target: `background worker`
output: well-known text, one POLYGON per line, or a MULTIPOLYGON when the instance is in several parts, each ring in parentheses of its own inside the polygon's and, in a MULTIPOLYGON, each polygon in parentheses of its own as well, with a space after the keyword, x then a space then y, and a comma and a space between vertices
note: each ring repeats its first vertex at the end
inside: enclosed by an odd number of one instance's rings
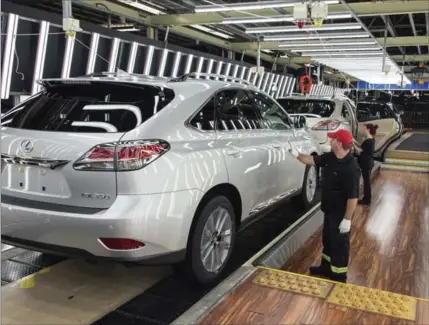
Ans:
POLYGON ((365 135, 365 139, 360 146, 355 142, 354 144, 356 152, 359 153, 358 160, 362 175, 364 188, 364 192, 363 199, 358 201, 358 204, 369 205, 371 204, 371 172, 374 165, 374 161, 373 157, 375 148, 375 140, 373 137, 376 133, 378 126, 373 124, 366 124, 364 129, 365 135))
POLYGON ((319 167, 323 167, 323 176, 321 209, 325 214, 324 219, 322 240, 323 244, 323 251, 321 265, 319 266, 310 268, 310 274, 313 275, 325 276, 335 281, 346 282, 347 278, 347 271, 349 259, 349 253, 351 220, 356 208, 359 195, 359 190, 360 172, 359 167, 354 157, 351 152, 354 140, 352 134, 348 131, 342 129, 336 132, 328 133, 331 142, 332 152, 323 154, 319 156, 314 156, 301 154, 293 145, 290 151, 298 160, 307 165, 315 165, 319 167))

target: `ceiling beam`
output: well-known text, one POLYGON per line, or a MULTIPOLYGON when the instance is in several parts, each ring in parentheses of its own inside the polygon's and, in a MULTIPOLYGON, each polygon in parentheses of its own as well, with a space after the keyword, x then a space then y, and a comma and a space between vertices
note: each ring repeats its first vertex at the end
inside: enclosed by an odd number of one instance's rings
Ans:
MULTIPOLYGON (((414 13, 424 13, 429 12, 428 4, 427 0, 410 0, 406 1, 398 0, 387 0, 389 1, 376 2, 372 1, 349 3, 350 8, 359 16, 372 16, 395 15, 414 13)), ((226 12, 193 13, 185 14, 179 14, 152 16, 148 18, 150 24, 155 25, 177 25, 208 24, 219 24, 223 22, 226 17, 241 17, 249 18, 250 16, 240 12, 232 11, 226 12)), ((265 10, 249 11, 252 15, 263 16, 278 16, 279 12, 272 9, 263 9, 265 10)), ((337 13, 344 12, 345 8, 342 4, 336 4, 334 5, 329 5, 329 13, 337 13)), ((291 13, 293 9, 289 8, 284 8, 286 12, 291 13)))
MULTIPOLYGON (((397 62, 424 62, 429 61, 429 54, 425 54, 427 55, 406 55, 404 61, 402 55, 396 55, 390 56, 392 60, 394 60, 397 62)), ((279 64, 287 65, 290 64, 304 64, 313 62, 312 58, 307 56, 307 57, 300 56, 298 57, 279 58, 277 62, 279 64)))
MULTIPOLYGON (((408 14, 410 22, 414 36, 417 36, 417 33, 414 20, 413 18, 413 14, 411 13, 408 14)), ((420 54, 422 54, 420 46, 419 45, 417 47, 419 55, 420 54)), ((428 5, 429 7, 429 2, 428 5)))
MULTIPOLYGON (((389 16, 381 16, 381 17, 386 25, 392 37, 396 37, 397 36, 395 28, 394 28, 390 18, 389 16)), ((403 48, 403 47, 399 47, 400 52, 401 52, 404 56, 405 52, 403 48)), ((416 34, 413 35, 416 36, 416 34)), ((421 54, 420 52, 419 54, 421 54)))
MULTIPOLYGON (((141 24, 150 25, 149 20, 150 16, 131 8, 105 0, 99 0, 96 2, 92 0, 79 0, 76 4, 97 10, 107 12, 111 14, 115 14, 121 17, 124 17, 129 20, 141 24), (108 9, 107 11, 100 6, 95 6, 100 3, 106 6, 108 9)), ((181 35, 192 39, 204 41, 209 44, 217 46, 225 49, 236 50, 236 49, 232 47, 230 42, 217 37, 212 36, 194 29, 181 26, 171 26, 169 32, 181 35)), ((274 57, 267 54, 261 53, 261 59, 268 62, 274 62, 274 57)), ((257 57, 257 50, 245 49, 248 56, 257 57)))
MULTIPOLYGON (((387 47, 399 47, 403 46, 406 47, 411 46, 426 45, 428 44, 428 40, 427 36, 418 36, 414 37, 393 37, 387 38, 387 47)), ((240 43, 231 43, 232 48, 239 50, 257 50, 258 42, 242 42, 240 43)), ((279 46, 282 44, 287 44, 287 42, 268 42, 261 42, 261 49, 282 50, 286 51, 290 48, 279 46)), ((376 41, 381 45, 379 46, 384 46, 384 38, 377 38, 376 41)), ((301 43, 305 48, 306 41, 301 43)), ((312 43, 319 41, 317 40, 312 40, 312 43)), ((325 44, 321 41, 320 44, 322 46, 325 44)), ((293 43, 299 43, 298 41, 293 43)))

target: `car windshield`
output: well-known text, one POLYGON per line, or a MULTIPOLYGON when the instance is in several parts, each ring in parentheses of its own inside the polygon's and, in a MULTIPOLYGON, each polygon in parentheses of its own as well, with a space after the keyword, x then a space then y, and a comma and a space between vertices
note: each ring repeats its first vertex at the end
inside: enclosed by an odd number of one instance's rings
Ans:
POLYGON ((279 104, 286 110, 288 114, 313 114, 321 117, 326 118, 331 116, 335 109, 335 103, 331 101, 305 99, 307 100, 299 100, 287 98, 282 99, 278 99, 279 104))
POLYGON ((111 133, 120 132, 127 132, 135 128, 156 114, 175 98, 173 90, 156 86, 105 82, 90 82, 82 84, 59 84, 48 86, 44 91, 6 113, 2 116, 1 125, 5 127, 33 130, 67 132, 111 133))

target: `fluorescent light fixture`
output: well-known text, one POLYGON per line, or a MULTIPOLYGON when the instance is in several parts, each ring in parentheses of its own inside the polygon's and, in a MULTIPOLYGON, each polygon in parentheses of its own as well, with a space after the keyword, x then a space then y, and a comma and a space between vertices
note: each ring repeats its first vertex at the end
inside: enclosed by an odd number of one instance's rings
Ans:
MULTIPOLYGON (((211 73, 212 69, 213 69, 214 59, 210 59, 207 67, 206 73, 211 73)), ((209 79, 209 76, 206 76, 206 79, 209 79)))
POLYGON ((249 28, 244 31, 248 34, 272 33, 295 32, 300 31, 304 32, 313 31, 342 30, 363 29, 361 25, 357 23, 343 23, 339 24, 325 24, 320 27, 310 26, 304 26, 302 29, 297 26, 283 26, 261 27, 249 28))
POLYGON ((3 55, 2 79, 1 88, 1 99, 9 99, 12 72, 14 61, 14 54, 16 42, 16 35, 18 26, 19 16, 12 14, 8 15, 7 29, 3 55))
POLYGON ((252 84, 256 86, 256 83, 258 79, 258 76, 263 77, 262 76, 261 74, 261 76, 257 73, 254 73, 253 77, 252 84))
POLYGON ((120 41, 120 39, 116 38, 114 38, 113 41, 110 54, 109 60, 108 71, 110 72, 114 72, 116 68, 118 56, 120 41))
POLYGON ((136 28, 119 28, 121 29, 116 29, 117 31, 124 32, 133 32, 140 31, 140 29, 136 28))
POLYGON ((176 53, 173 66, 172 77, 176 77, 178 72, 179 65, 181 60, 182 53, 180 52, 176 52, 176 53))
MULTIPOLYGON (((198 73, 201 73, 202 67, 203 67, 204 59, 205 58, 201 57, 198 59, 197 68, 196 72, 198 73)), ((197 77, 198 79, 200 78, 198 77, 197 77)))
POLYGON ((287 77, 283 75, 280 78, 280 80, 278 84, 277 91, 275 95, 276 99, 277 98, 280 96, 281 92, 282 89, 285 81, 287 77))
POLYGON ((144 70, 143 74, 146 75, 150 75, 152 61, 154 52, 154 48, 153 46, 149 46, 147 50, 147 55, 146 57, 144 70))
POLYGON ((134 71, 134 70, 136 59, 138 48, 138 43, 136 42, 132 42, 131 48, 130 51, 129 58, 127 66, 127 72, 129 73, 133 73, 134 71))
POLYGON ((271 80, 272 76, 272 74, 271 73, 267 73, 265 76, 264 81, 262 85, 262 90, 265 91, 266 91, 268 85, 268 81, 271 80))
POLYGON ((244 79, 245 74, 247 69, 246 67, 242 67, 241 72, 240 79, 244 79))
MULTIPOLYGON (((284 0, 278 1, 247 2, 231 4, 208 5, 204 5, 196 6, 194 9, 196 13, 203 12, 219 12, 236 11, 257 10, 275 8, 279 8, 292 7, 296 4, 301 2, 284 0)), ((338 4, 340 0, 326 0, 325 3, 328 4, 338 4)))
POLYGON ((239 65, 235 65, 232 76, 234 78, 236 78, 238 73, 239 65))
MULTIPOLYGON (((225 18, 220 24, 237 24, 264 23, 287 22, 292 22, 296 19, 291 15, 277 15, 279 16, 256 17, 239 17, 237 18, 233 17, 229 18, 225 18)), ((324 20, 344 19, 351 18, 353 14, 349 13, 338 13, 336 14, 331 14, 324 20)))
MULTIPOLYGON (((233 64, 229 63, 228 62, 227 67, 225 72, 225 76, 228 77, 231 69, 231 65, 233 64)), ((227 80, 227 78, 224 79, 227 80)))
POLYGON ((365 52, 353 52, 353 51, 349 53, 312 53, 308 53, 302 52, 302 56, 311 56, 313 60, 317 57, 334 57, 332 56, 339 57, 348 57, 367 56, 381 56, 383 55, 383 51, 365 52))
POLYGON ((46 21, 42 21, 40 25, 39 37, 38 42, 33 79, 31 95, 33 95, 40 91, 41 86, 35 81, 43 77, 43 73, 45 60, 46 50, 48 40, 50 23, 46 21))
POLYGON ((371 36, 365 32, 346 32, 344 33, 314 33, 308 35, 304 33, 288 35, 272 36, 263 36, 263 41, 284 41, 305 40, 328 39, 346 39, 363 38, 367 38, 371 36))
POLYGON ((374 47, 342 47, 316 48, 311 49, 307 48, 303 48, 291 49, 292 52, 336 52, 341 51, 339 52, 358 51, 373 51, 380 50, 382 49, 378 46, 374 47))
MULTIPOLYGON (((347 58, 339 60, 338 58, 330 58, 324 57, 312 58, 322 64, 343 72, 358 79, 371 83, 384 84, 396 84, 401 81, 402 76, 400 69, 392 59, 389 56, 385 57, 386 64, 390 65, 390 72, 386 74, 382 71, 383 57, 379 56, 372 57, 366 56, 360 56, 362 57, 347 58)), ((405 83, 409 84, 410 80, 409 80, 406 75, 403 76, 405 83)))
POLYGON ((375 45, 378 43, 374 40, 357 41, 351 40, 347 40, 349 41, 337 41, 333 42, 327 41, 319 41, 305 42, 287 43, 283 43, 279 44, 279 47, 286 47, 290 48, 297 47, 318 47, 339 46, 346 46, 367 45, 375 45))
POLYGON ((145 11, 154 15, 166 14, 162 11, 146 5, 141 3, 136 0, 119 0, 117 1, 126 4, 127 4, 141 10, 145 11))
POLYGON ((234 37, 225 33, 217 31, 213 29, 200 25, 190 25, 190 27, 194 28, 207 33, 226 39, 231 39, 234 37))
POLYGON ((69 78, 70 76, 71 65, 73 56, 74 46, 75 42, 75 38, 73 37, 67 37, 66 40, 66 46, 64 54, 63 63, 62 67, 61 78, 69 78))
POLYGON ((90 74, 94 72, 96 59, 97 55, 99 41, 100 35, 97 33, 93 33, 91 39, 90 50, 87 64, 86 73, 86 74, 90 74))
MULTIPOLYGON (((219 60, 216 72, 217 75, 220 75, 222 70, 223 64, 223 63, 224 62, 220 61, 219 60)), ((217 77, 214 79, 219 80, 219 78, 217 77)))
POLYGON ((166 49, 164 49, 162 53, 161 60, 161 62, 159 66, 157 75, 160 77, 163 77, 164 75, 164 74, 166 63, 167 58, 168 54, 168 50, 166 49))
POLYGON ((192 65, 193 57, 195 57, 191 54, 189 54, 187 60, 185 71, 185 74, 190 73, 190 72, 192 65))

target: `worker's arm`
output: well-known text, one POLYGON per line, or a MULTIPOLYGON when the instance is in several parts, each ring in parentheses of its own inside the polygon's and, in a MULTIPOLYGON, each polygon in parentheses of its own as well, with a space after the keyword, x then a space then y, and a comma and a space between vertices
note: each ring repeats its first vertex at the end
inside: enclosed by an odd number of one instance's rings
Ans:
POLYGON ((359 195, 359 190, 360 172, 356 167, 356 170, 352 170, 344 176, 342 180, 343 182, 343 187, 345 194, 346 192, 347 200, 346 210, 342 221, 339 226, 340 233, 348 233, 351 228, 351 221, 356 209, 359 195))
POLYGON ((299 161, 306 165, 309 165, 314 166, 315 164, 314 156, 310 155, 300 154, 302 153, 300 153, 297 158, 299 161))
POLYGON ((317 156, 303 154, 298 151, 293 145, 292 148, 288 151, 301 162, 306 165, 315 166, 315 165, 319 167, 322 166, 326 165, 329 154, 327 153, 317 156))
POLYGON ((359 154, 363 152, 363 149, 356 144, 358 143, 354 143, 354 147, 355 151, 359 153, 359 154))
POLYGON ((357 198, 352 198, 354 199, 348 199, 347 204, 346 213, 345 211, 344 219, 349 220, 351 220, 356 209, 358 200, 357 198))

